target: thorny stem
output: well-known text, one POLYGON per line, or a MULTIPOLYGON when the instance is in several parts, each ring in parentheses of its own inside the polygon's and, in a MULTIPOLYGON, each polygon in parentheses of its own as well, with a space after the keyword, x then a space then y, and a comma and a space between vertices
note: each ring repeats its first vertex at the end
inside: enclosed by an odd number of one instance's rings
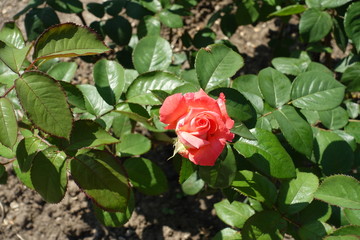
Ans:
POLYGON ((6 162, 0 162, 0 165, 3 165, 4 166, 15 161, 16 159, 16 157, 10 159, 6 162))
POLYGON ((86 22, 81 12, 76 14, 80 19, 83 25, 86 26, 87 26, 86 22))

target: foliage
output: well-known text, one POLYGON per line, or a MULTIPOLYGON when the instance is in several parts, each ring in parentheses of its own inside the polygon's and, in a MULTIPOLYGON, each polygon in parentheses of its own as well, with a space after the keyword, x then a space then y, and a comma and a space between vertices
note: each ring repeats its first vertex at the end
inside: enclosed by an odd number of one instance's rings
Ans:
POLYGON ((166 40, 161 33, 165 29, 171 30, 184 27, 183 20, 198 3, 193 0, 109 0, 102 3, 89 3, 84 7, 81 1, 53 0, 34 0, 13 18, 25 15, 26 40, 15 22, 5 22, 0 31, 0 156, 11 160, 0 165, 0 182, 6 182, 6 172, 3 165, 11 164, 20 180, 28 187, 35 190, 48 202, 56 203, 62 200, 70 176, 95 204, 94 211, 98 219, 107 226, 120 226, 128 221, 134 208, 134 191, 152 195, 162 194, 169 189, 166 174, 155 162, 142 156, 156 143, 169 141, 165 126, 159 119, 159 108, 166 97, 176 93, 196 92, 201 88, 211 96, 216 97, 222 92, 226 97, 226 108, 235 125, 231 130, 236 136, 232 143, 228 143, 214 166, 196 166, 183 157, 180 161, 179 182, 185 194, 191 195, 219 190, 225 198, 214 206, 219 218, 231 227, 219 231, 213 239, 283 239, 285 233, 297 239, 354 239, 359 236, 360 214, 360 157, 360 124, 359 120, 360 62, 360 2, 349 0, 292 0, 234 1, 211 16, 206 27, 191 37, 185 30, 181 38, 184 48, 175 53, 170 38, 166 40), (224 36, 231 37, 240 25, 254 24, 278 18, 282 30, 270 43, 274 56, 270 66, 261 70, 257 75, 240 72, 244 61, 237 48, 228 41, 218 40, 210 28, 218 18, 224 36), (77 65, 73 59, 78 57, 93 64, 93 83, 77 84, 75 74, 77 65), (299 39, 289 37, 284 31, 292 16, 299 19, 298 29, 299 39), (78 15, 85 26, 60 22, 56 12, 78 15), (344 58, 331 66, 332 39, 344 53, 344 58), (99 19, 87 27, 82 15, 86 10, 99 19), (140 20, 135 30, 130 23, 131 19, 140 20), (149 133, 145 135, 138 134, 139 127, 149 133), (296 51, 288 52, 295 46, 296 51))

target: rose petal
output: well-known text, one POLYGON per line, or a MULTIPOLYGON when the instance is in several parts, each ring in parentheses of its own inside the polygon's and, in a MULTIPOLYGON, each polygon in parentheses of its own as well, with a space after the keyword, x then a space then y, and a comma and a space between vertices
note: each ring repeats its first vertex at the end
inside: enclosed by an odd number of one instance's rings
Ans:
POLYGON ((217 98, 217 103, 220 109, 222 117, 223 117, 225 124, 228 129, 231 129, 233 127, 234 123, 234 121, 228 116, 225 103, 226 102, 225 97, 226 96, 222 93, 220 93, 218 100, 217 98))
POLYGON ((176 125, 178 119, 185 114, 186 114, 188 107, 185 100, 184 96, 180 93, 169 96, 169 97, 166 98, 161 108, 160 109, 160 121, 166 124, 170 124, 165 128, 168 129, 175 129, 176 125))
POLYGON ((194 148, 198 149, 210 143, 206 140, 195 136, 187 132, 179 131, 181 132, 177 132, 178 135, 180 140, 183 144, 189 148, 194 148))
POLYGON ((206 145, 199 149, 188 149, 188 154, 189 160, 191 160, 194 164, 204 166, 213 166, 223 150, 226 143, 227 142, 223 139, 219 139, 213 138, 208 145, 206 145))

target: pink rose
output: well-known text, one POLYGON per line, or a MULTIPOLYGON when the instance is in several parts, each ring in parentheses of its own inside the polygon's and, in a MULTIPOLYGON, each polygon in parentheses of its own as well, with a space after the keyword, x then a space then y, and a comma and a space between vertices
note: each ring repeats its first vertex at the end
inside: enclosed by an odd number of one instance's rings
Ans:
POLYGON ((222 92, 217 100, 210 97, 201 89, 197 92, 193 93, 187 93, 183 95, 179 93, 170 96, 166 98, 160 110, 160 121, 169 125, 164 129, 175 129, 178 136, 175 151, 180 153, 184 157, 188 158, 195 164, 205 166, 213 166, 221 153, 225 147, 226 141, 230 141, 234 138, 234 134, 229 131, 233 127, 234 122, 227 114, 225 103, 225 97, 222 92))

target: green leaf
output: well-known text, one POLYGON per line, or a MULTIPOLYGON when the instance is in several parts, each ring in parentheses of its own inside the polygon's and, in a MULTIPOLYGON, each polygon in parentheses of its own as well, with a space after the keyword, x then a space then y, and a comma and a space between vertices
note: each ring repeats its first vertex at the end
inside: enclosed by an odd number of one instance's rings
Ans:
POLYGON ((180 79, 174 75, 166 72, 155 71, 153 72, 149 72, 138 76, 132 84, 130 85, 126 94, 127 101, 134 103, 152 105, 161 104, 161 102, 152 94, 151 90, 161 90, 169 93, 175 88, 185 83, 180 79))
POLYGON ((360 52, 360 30, 359 32, 360 26, 360 2, 354 2, 349 6, 345 15, 344 23, 347 36, 351 39, 353 43, 356 48, 358 53, 360 52))
POLYGON ((95 16, 99 18, 102 18, 105 14, 105 10, 104 5, 100 3, 91 2, 86 5, 87 10, 95 16))
POLYGON ((187 159, 182 157, 181 160, 181 167, 179 175, 179 183, 182 184, 195 172, 197 168, 195 164, 194 164, 190 161, 187 159))
POLYGON ((334 78, 326 74, 326 75, 321 72, 315 71, 309 71, 311 72, 300 73, 294 81, 292 85, 291 95, 292 103, 295 107, 311 110, 327 110, 332 109, 340 105, 344 97, 344 93, 345 87, 334 78))
POLYGON ((64 93, 59 83, 47 75, 40 72, 32 71, 24 73, 21 77, 16 80, 15 85, 17 95, 22 106, 27 113, 29 119, 33 122, 35 126, 48 133, 58 137, 69 138, 72 127, 73 118, 64 93))
POLYGON ((85 102, 83 94, 76 86, 76 85, 71 84, 71 83, 60 81, 60 83, 62 87, 66 94, 68 103, 71 105, 79 108, 85 110, 85 102))
POLYGON ((23 184, 27 187, 31 189, 34 189, 34 187, 31 180, 30 171, 24 172, 22 172, 20 168, 17 160, 16 159, 13 163, 13 168, 16 174, 16 175, 23 184))
POLYGON ((96 116, 99 116, 104 114, 112 110, 114 108, 113 107, 107 104, 98 92, 95 86, 87 84, 83 84, 81 85, 77 85, 77 87, 82 93, 84 97, 85 102, 85 106, 88 112, 96 116))
POLYGON ((125 212, 110 212, 102 209, 95 204, 91 205, 93 206, 94 213, 97 219, 104 225, 108 227, 122 227, 130 218, 135 207, 135 203, 134 194, 132 193, 131 192, 125 212))
POLYGON ((4 158, 10 159, 15 158, 16 154, 15 153, 12 149, 6 147, 0 143, 0 156, 4 158))
POLYGON ((308 157, 310 157, 312 152, 313 142, 313 135, 312 130, 310 126, 298 113, 293 107, 287 105, 280 108, 273 113, 276 120, 277 121, 284 136, 289 143, 294 149, 308 157))
POLYGON ((317 134, 314 149, 315 158, 322 168, 323 173, 326 175, 330 175, 336 173, 346 173, 350 171, 353 164, 354 159, 354 155, 351 146, 341 137, 335 133, 330 131, 320 130, 317 134))
POLYGON ((209 46, 204 49, 200 49, 197 54, 195 62, 195 67, 196 71, 199 81, 200 85, 203 89, 207 89, 207 87, 215 83, 223 81, 228 78, 233 76, 244 64, 243 58, 240 55, 224 45, 220 44, 214 44, 209 46))
POLYGON ((0 84, 2 84, 6 85, 7 88, 10 88, 14 83, 14 82, 18 77, 18 75, 14 72, 7 66, 1 60, 0 63, 0 84))
POLYGON ((46 2, 55 10, 60 12, 67 13, 81 13, 83 10, 82 2, 78 0, 47 0, 46 2))
POLYGON ((74 62, 61 62, 51 66, 51 68, 47 71, 47 75, 48 74, 56 80, 67 82, 69 83, 74 78, 78 65, 74 62))
POLYGON ((205 185, 203 180, 202 179, 198 177, 198 173, 199 172, 195 171, 182 183, 181 187, 183 192, 188 195, 194 195, 198 193, 204 186, 205 185))
POLYGON ((73 23, 66 23, 62 24, 56 25, 46 30, 37 40, 34 46, 34 51, 33 58, 37 61, 40 59, 48 59, 60 57, 70 57, 90 55, 99 54, 103 53, 109 50, 109 49, 103 42, 99 40, 97 35, 88 28, 83 26, 79 26, 73 23))
POLYGON ((60 21, 56 13, 53 9, 49 7, 44 7, 46 8, 34 8, 26 14, 25 21, 25 28, 27 33, 28 39, 28 41, 32 41, 37 39, 39 35, 43 33, 46 29, 54 25, 59 24, 60 24, 60 21))
POLYGON ((225 188, 229 186, 234 179, 237 169, 235 157, 231 146, 227 143, 227 150, 222 153, 214 166, 200 166, 199 171, 199 176, 210 186, 214 188, 225 188))
POLYGON ((343 175, 335 175, 326 178, 321 184, 317 191, 315 193, 314 197, 320 200, 328 203, 334 205, 345 208, 356 209, 360 209, 360 185, 359 181, 352 177, 343 175))
POLYGON ((125 156, 140 155, 145 153, 149 151, 151 147, 151 141, 147 138, 144 136, 140 134, 127 134, 121 138, 121 142, 116 146, 116 150, 118 154, 122 157, 125 156))
POLYGON ((320 40, 326 36, 330 31, 332 27, 332 22, 331 17, 327 12, 318 10, 319 9, 311 8, 305 11, 301 17, 299 25, 299 31, 300 33, 306 41, 311 42, 316 42, 320 40))
POLYGON ((52 203, 57 203, 61 201, 65 195, 67 183, 67 170, 66 157, 65 153, 60 151, 57 148, 53 147, 40 152, 35 155, 31 169, 31 180, 33 184, 34 188, 47 202, 52 203))
POLYGON ((20 73, 19 72, 28 53, 30 49, 31 45, 28 45, 28 46, 21 49, 16 48, 9 46, 7 46, 4 42, 0 41, 0 60, 4 62, 10 69, 16 73, 20 73))
POLYGON ((251 133, 255 136, 257 140, 249 140, 244 138, 240 138, 240 140, 234 144, 235 149, 242 155, 247 158, 250 158, 250 162, 258 169, 270 176, 277 178, 291 178, 295 177, 295 168, 292 159, 286 151, 282 146, 276 136, 270 132, 266 130, 256 128, 251 130, 251 133))
POLYGON ((88 196, 99 206, 104 209, 111 211, 121 212, 125 212, 128 204, 128 200, 131 193, 124 171, 119 162, 113 156, 106 152, 95 151, 94 151, 79 155, 72 159, 70 164, 71 168, 71 174, 75 181, 84 192, 88 196))
POLYGON ((40 138, 33 136, 29 137, 26 137, 20 141, 20 142, 17 147, 16 152, 16 156, 18 165, 21 171, 22 172, 26 172, 30 170, 32 163, 34 157, 38 151, 42 151, 49 147, 48 146, 48 145, 43 142, 40 138))
POLYGON ((300 211, 310 204, 312 201, 314 196, 313 196, 319 185, 319 181, 317 177, 313 173, 298 172, 296 178, 289 181, 283 182, 280 188, 279 194, 278 201, 279 210, 284 213, 291 215, 300 211))
POLYGON ((222 201, 215 204, 214 203, 214 208, 215 208, 217 216, 224 222, 228 225, 232 226, 233 227, 242 228, 246 220, 250 217, 255 213, 254 209, 253 209, 247 204, 242 203, 237 201, 230 202, 226 199, 222 201))
POLYGON ((159 20, 165 25, 171 28, 179 28, 183 27, 183 22, 181 16, 175 13, 170 9, 164 9, 157 15, 159 16, 159 20))
POLYGON ((142 6, 151 11, 155 13, 161 10, 162 8, 162 6, 160 0, 153 0, 149 1, 142 1, 140 2, 142 6))
POLYGON ((358 116, 360 112, 360 104, 353 102, 351 102, 351 99, 350 101, 346 101, 345 103, 347 112, 349 116, 349 118, 356 119, 358 116))
POLYGON ((158 195, 163 193, 168 190, 168 184, 167 179, 163 171, 156 165, 152 161, 145 158, 131 158, 124 161, 124 166, 126 170, 132 185, 136 188, 141 192, 145 194, 152 195, 158 195))
POLYGON ((299 230, 298 230, 300 238, 303 239, 321 239, 329 233, 331 232, 332 228, 329 224, 323 222, 317 221, 312 221, 314 222, 307 223, 301 226, 299 230))
POLYGON ((284 238, 281 234, 282 230, 286 228, 286 222, 281 216, 278 212, 269 210, 256 213, 246 221, 242 230, 242 234, 243 240, 263 239, 280 240, 284 238))
POLYGON ((346 86, 347 90, 353 92, 360 91, 360 62, 356 62, 356 63, 348 67, 343 74, 341 80, 342 83, 346 86))
POLYGON ((119 142, 119 140, 113 137, 107 132, 97 123, 90 120, 79 120, 74 122, 74 126, 70 136, 70 143, 66 150, 75 150, 83 148, 88 148, 112 144, 119 142))
POLYGON ((320 119, 323 125, 328 128, 332 130, 340 129, 347 125, 349 116, 346 110, 339 106, 331 110, 324 111, 320 111, 318 112, 320 117, 320 119))
POLYGON ((246 25, 254 23, 258 19, 260 15, 259 11, 259 7, 257 3, 251 0, 245 0, 243 1, 238 1, 237 3, 238 7, 236 12, 237 22, 238 25, 246 25))
POLYGON ((172 56, 172 51, 169 42, 162 38, 158 36, 149 36, 141 39, 136 46, 133 52, 133 61, 135 68, 140 74, 151 71, 160 70, 164 70, 168 68, 171 62, 172 56))
POLYGON ((119 114, 114 114, 114 120, 113 118, 112 128, 113 132, 118 138, 122 138, 122 137, 127 135, 131 133, 132 129, 131 121, 130 120, 127 116, 119 114))
POLYGON ((25 42, 21 31, 14 22, 5 22, 1 30, 0 31, 0 41, 5 42, 6 45, 14 47, 18 49, 21 49, 25 47, 25 42))
POLYGON ((127 2, 124 0, 108 0, 104 2, 103 2, 102 6, 103 5, 106 11, 106 13, 112 16, 116 16, 119 15, 119 14, 127 2))
POLYGON ((235 230, 231 228, 224 228, 215 235, 212 239, 213 240, 240 240, 242 239, 241 234, 240 232, 235 230))
POLYGON ((332 18, 333 24, 333 32, 336 43, 339 48, 344 52, 346 51, 346 48, 348 44, 348 39, 346 35, 343 19, 337 16, 332 18))
POLYGON ((307 59, 292 58, 286 57, 277 57, 279 58, 274 58, 271 62, 275 69, 279 71, 284 74, 292 75, 296 76, 305 71, 308 67, 311 61, 307 59))
POLYGON ((357 143, 360 143, 360 122, 348 122, 350 123, 346 126, 344 130, 349 134, 355 137, 357 143))
POLYGON ((286 103, 290 100, 291 82, 285 75, 274 69, 270 68, 267 68, 260 71, 258 76, 259 80, 259 86, 262 94, 265 100, 270 106, 275 107, 279 107, 286 103))
POLYGON ((329 8, 336 8, 341 6, 353 0, 306 0, 307 5, 310 7, 314 7, 329 8))
POLYGON ((6 98, 0 98, 0 142, 4 145, 10 148, 12 148, 15 144, 17 140, 17 136, 18 128, 17 121, 13 107, 10 101, 6 98))
POLYGON ((137 34, 139 38, 139 39, 144 37, 147 36, 160 36, 161 24, 159 20, 156 17, 152 16, 146 16, 140 20, 137 30, 137 34))
POLYGON ((235 190, 248 197, 255 199, 260 202, 264 202, 267 206, 271 206, 275 203, 277 196, 277 190, 275 186, 272 182, 262 175, 258 173, 246 170, 242 170, 237 173, 233 182, 231 186, 235 188, 235 190))
POLYGON ((251 104, 241 93, 234 89, 230 88, 217 88, 214 90, 212 90, 209 94, 214 97, 218 97, 222 92, 225 96, 226 100, 226 107, 228 115, 234 120, 244 122, 247 126, 252 127, 256 126, 255 125, 257 116, 256 117, 256 112, 252 105, 251 104))
POLYGON ((284 16, 288 16, 301 13, 305 11, 307 9, 305 5, 301 5, 295 4, 297 5, 290 5, 285 7, 270 14, 269 17, 276 16, 280 16, 280 17, 284 16))
POLYGON ((332 213, 332 209, 330 205, 324 202, 316 200, 313 200, 307 207, 300 212, 299 213, 299 223, 303 224, 308 223, 315 221, 327 222, 326 221, 330 218, 332 213))
POLYGON ((132 28, 128 20, 121 16, 116 16, 112 18, 107 20, 104 26, 105 33, 109 36, 112 41, 121 46, 129 45, 128 44, 131 38, 132 32, 132 28))
POLYGON ((260 113, 263 111, 264 105, 262 98, 262 94, 261 94, 258 81, 258 77, 255 75, 250 74, 248 75, 243 75, 235 79, 232 84, 232 88, 233 88, 237 90, 242 94, 249 100, 256 110, 256 111, 260 113))
POLYGON ((110 105, 115 105, 119 100, 124 88, 125 84, 125 77, 124 68, 118 63, 114 61, 110 61, 103 58, 94 65, 93 74, 96 88, 102 98, 110 105))
POLYGON ((346 208, 345 210, 344 208, 344 213, 346 218, 350 223, 351 224, 360 226, 360 210, 354 209, 350 209, 346 208))

